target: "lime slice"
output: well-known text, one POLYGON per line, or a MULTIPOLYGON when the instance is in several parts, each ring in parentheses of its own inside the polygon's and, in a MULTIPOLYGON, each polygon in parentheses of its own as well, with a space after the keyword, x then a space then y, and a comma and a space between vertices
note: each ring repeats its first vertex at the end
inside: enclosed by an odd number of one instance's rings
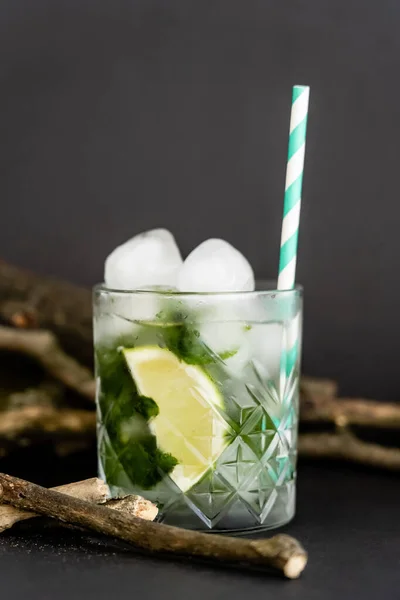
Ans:
POLYGON ((218 413, 218 408, 223 408, 223 399, 218 389, 203 369, 198 366, 190 365, 181 360, 169 350, 154 346, 144 346, 135 348, 122 350, 140 395, 152 398, 159 406, 159 414, 150 421, 150 427, 157 439, 157 443, 162 450, 171 454, 178 460, 178 464, 169 475, 183 492, 188 490, 208 471, 227 444, 226 433, 228 426, 218 413))

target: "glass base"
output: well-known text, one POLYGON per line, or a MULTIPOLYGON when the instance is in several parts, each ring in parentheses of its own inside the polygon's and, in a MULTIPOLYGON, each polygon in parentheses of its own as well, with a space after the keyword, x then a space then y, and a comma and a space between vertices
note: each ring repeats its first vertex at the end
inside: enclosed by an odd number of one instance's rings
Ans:
POLYGON ((183 528, 201 531, 211 531, 216 533, 243 534, 277 528, 286 524, 295 516, 295 480, 271 491, 269 499, 262 505, 255 506, 253 502, 251 504, 238 494, 237 499, 228 506, 224 507, 214 519, 204 519, 204 513, 191 503, 185 506, 181 504, 174 511, 173 507, 160 513, 159 522, 183 528))
MULTIPOLYGON (((203 497, 201 506, 199 502, 195 504, 188 494, 181 494, 179 498, 172 499, 161 507, 157 522, 185 529, 233 535, 246 535, 282 527, 292 520, 295 514, 296 486, 295 478, 281 486, 276 486, 267 493, 264 489, 252 497, 249 492, 238 492, 225 503, 220 503, 213 493, 203 497), (213 503, 219 503, 218 511, 212 511, 213 503)), ((110 489, 113 496, 119 496, 123 491, 114 487, 110 489)), ((146 497, 152 502, 151 493, 145 493, 146 497)))

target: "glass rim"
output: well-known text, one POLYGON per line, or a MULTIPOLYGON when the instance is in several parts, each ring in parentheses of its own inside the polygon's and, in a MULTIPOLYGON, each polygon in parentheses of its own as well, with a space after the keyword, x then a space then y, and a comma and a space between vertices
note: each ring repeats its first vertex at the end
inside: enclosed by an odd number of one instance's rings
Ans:
MULTIPOLYGON (((303 291, 303 286, 296 284, 294 288, 285 290, 279 290, 273 287, 266 289, 258 289, 251 291, 201 292, 187 292, 175 290, 155 289, 117 289, 106 286, 105 283, 100 283, 93 286, 93 293, 106 293, 112 295, 124 295, 122 296, 151 294, 153 295, 169 297, 191 297, 214 298, 219 296, 226 297, 249 297, 263 295, 267 295, 280 297, 294 295, 302 295, 303 291)), ((268 283, 275 283, 267 280, 256 280, 256 284, 262 285, 268 283)))

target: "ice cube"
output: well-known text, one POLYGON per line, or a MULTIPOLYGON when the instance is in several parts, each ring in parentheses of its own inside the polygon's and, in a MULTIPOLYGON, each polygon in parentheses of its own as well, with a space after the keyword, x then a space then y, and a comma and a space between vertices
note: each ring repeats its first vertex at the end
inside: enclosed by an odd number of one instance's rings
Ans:
POLYGON ((172 234, 167 229, 154 229, 135 236, 122 245, 115 248, 105 261, 105 273, 104 277, 107 287, 114 289, 132 290, 137 289, 147 289, 153 286, 162 286, 172 288, 176 287, 178 272, 183 262, 179 249, 172 234))
POLYGON ((284 329, 282 323, 256 323, 250 324, 238 321, 228 321, 224 322, 216 322, 202 323, 199 328, 200 338, 212 351, 223 359, 227 367, 238 377, 243 376, 245 380, 249 374, 252 380, 252 374, 256 374, 260 380, 277 382, 279 380, 284 339, 284 329), (248 374, 246 377, 244 371, 248 374))
POLYGON ((249 352, 246 358, 247 362, 237 370, 239 379, 245 383, 246 389, 256 400, 266 408, 271 417, 279 418, 282 410, 282 393, 284 382, 282 375, 281 361, 284 339, 284 327, 282 323, 254 323, 249 330, 247 340, 249 352))
POLYGON ((165 302, 163 295, 145 291, 136 291, 133 293, 115 292, 111 295, 106 293, 95 308, 94 315, 94 324, 95 344, 102 344, 117 343, 123 338, 134 340, 140 330, 140 324, 144 322, 147 323, 153 321, 165 302))
POLYGON ((201 341, 207 345, 215 355, 219 355, 229 370, 237 376, 248 360, 249 352, 248 338, 249 324, 240 316, 240 308, 242 297, 238 298, 235 294, 209 295, 205 304, 204 308, 197 311, 197 325, 201 341))
POLYGON ((278 381, 280 373, 282 352, 284 348, 284 327, 282 323, 259 323, 253 325, 249 334, 249 341, 251 349, 251 359, 253 364, 257 371, 263 379, 278 381))
POLYGON ((178 289, 183 292, 217 292, 250 291, 255 289, 254 273, 251 266, 245 257, 229 243, 221 239, 208 239, 195 248, 185 260, 178 277, 178 289))
POLYGON ((234 370, 242 368, 248 359, 249 352, 247 330, 245 324, 238 322, 231 322, 214 322, 202 323, 199 328, 200 338, 212 351, 214 354, 219 355, 228 367, 234 370))
POLYGON ((116 313, 108 313, 94 318, 94 342, 96 347, 101 346, 107 346, 118 345, 123 338, 129 339, 130 338, 134 339, 134 337, 138 335, 139 328, 136 323, 122 317, 116 313))

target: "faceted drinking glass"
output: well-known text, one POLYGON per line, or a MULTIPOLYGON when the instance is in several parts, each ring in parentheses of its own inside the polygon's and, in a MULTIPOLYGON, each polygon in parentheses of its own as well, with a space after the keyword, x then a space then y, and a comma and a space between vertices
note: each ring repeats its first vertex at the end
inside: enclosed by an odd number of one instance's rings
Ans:
POLYGON ((161 290, 141 291, 118 291, 99 286, 94 289, 94 335, 97 389, 99 471, 114 496, 127 493, 138 494, 158 504, 160 521, 181 527, 222 532, 241 532, 278 527, 288 522, 295 513, 295 496, 300 356, 301 352, 302 290, 219 293, 180 293, 161 290))

